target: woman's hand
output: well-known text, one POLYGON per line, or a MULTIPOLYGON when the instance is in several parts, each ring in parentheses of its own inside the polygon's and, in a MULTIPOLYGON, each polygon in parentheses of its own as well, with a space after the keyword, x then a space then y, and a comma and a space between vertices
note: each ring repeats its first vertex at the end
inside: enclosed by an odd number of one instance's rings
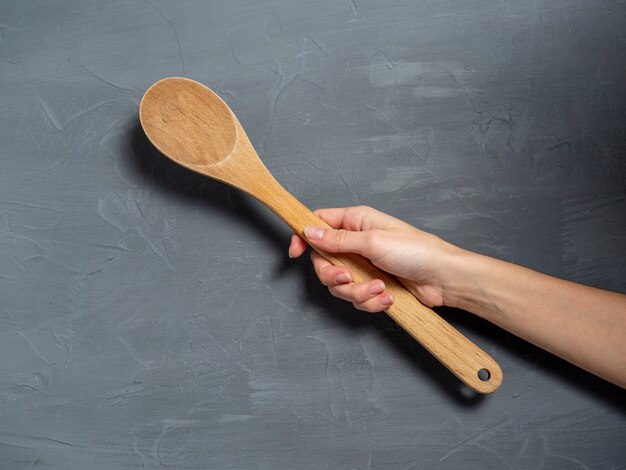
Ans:
MULTIPOLYGON (((433 235, 422 231, 400 220, 369 207, 354 207, 318 210, 314 212, 333 228, 309 227, 305 230, 306 241, 294 234, 289 249, 289 257, 299 257, 306 250, 307 244, 327 252, 346 252, 357 253, 370 260, 375 266, 400 278, 408 289, 423 303, 428 306, 453 305, 454 301, 445 290, 452 272, 450 267, 455 257, 464 251, 433 235)), ((386 292, 383 281, 378 279, 360 283, 352 282, 352 274, 347 267, 333 265, 313 250, 311 257, 315 271, 322 283, 327 286, 334 296, 352 302, 357 309, 372 312, 384 311, 393 301, 392 295, 386 292)))

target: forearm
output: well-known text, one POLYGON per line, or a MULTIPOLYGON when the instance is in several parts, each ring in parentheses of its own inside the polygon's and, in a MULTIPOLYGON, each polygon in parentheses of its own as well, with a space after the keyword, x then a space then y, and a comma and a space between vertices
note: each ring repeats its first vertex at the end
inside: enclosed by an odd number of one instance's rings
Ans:
POLYGON ((444 300, 446 304, 455 306, 474 313, 522 338, 626 389, 626 295, 594 288, 559 279, 509 263, 469 252, 464 252, 454 260, 455 265, 451 270, 454 274, 445 289, 444 300))

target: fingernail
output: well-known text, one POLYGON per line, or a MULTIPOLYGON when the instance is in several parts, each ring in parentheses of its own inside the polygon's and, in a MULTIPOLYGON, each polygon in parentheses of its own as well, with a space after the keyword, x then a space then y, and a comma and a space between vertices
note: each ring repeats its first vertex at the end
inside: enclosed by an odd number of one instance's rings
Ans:
POLYGON ((380 300, 381 304, 386 307, 390 306, 393 302, 394 300, 392 295, 390 294, 385 294, 380 300))
POLYGON ((383 282, 381 281, 380 281, 370 285, 369 289, 369 293, 372 295, 376 295, 381 293, 382 292, 383 292, 385 287, 383 282))
POLYGON ((341 284, 353 281, 349 273, 344 273, 346 272, 338 274, 335 278, 335 282, 338 284, 341 284))
POLYGON ((293 259, 293 257, 290 250, 288 252, 288 257, 291 259, 293 259))
POLYGON ((319 227, 306 227, 304 231, 306 238, 310 240, 321 240, 324 234, 324 229, 319 227))

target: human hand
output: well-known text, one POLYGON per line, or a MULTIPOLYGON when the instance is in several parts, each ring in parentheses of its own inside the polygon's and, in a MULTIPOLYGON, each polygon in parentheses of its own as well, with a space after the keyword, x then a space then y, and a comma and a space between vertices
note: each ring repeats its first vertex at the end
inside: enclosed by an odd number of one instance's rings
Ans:
MULTIPOLYGON (((316 210, 316 214, 333 228, 307 227, 305 231, 306 241, 294 234, 289 248, 289 257, 302 256, 308 244, 327 252, 347 252, 356 253, 370 260, 375 266, 398 277, 412 294, 427 306, 453 305, 453 299, 445 292, 452 274, 451 267, 455 258, 463 251, 436 236, 420 230, 398 219, 366 206, 316 210)), ((384 281, 377 279, 361 283, 352 282, 352 273, 348 267, 333 265, 316 252, 312 250, 311 257, 315 271, 320 280, 334 296, 352 302, 357 309, 377 313, 386 309, 394 302, 391 294, 385 291, 384 281)))

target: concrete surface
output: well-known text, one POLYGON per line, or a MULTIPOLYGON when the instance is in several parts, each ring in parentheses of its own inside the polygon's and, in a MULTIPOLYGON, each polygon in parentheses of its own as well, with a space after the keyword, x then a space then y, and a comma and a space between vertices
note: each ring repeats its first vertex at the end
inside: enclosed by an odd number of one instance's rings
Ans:
POLYGON ((434 360, 384 316, 366 316, 331 298, 315 279, 307 262, 287 259, 288 230, 276 217, 247 197, 176 167, 151 149, 137 123, 137 105, 147 86, 163 76, 184 75, 211 85, 232 106, 264 160, 279 181, 311 207, 370 204, 463 246, 569 279, 611 289, 626 290, 626 13, 624 1, 288 1, 0 1, 0 425, 0 466, 4 469, 220 468, 311 469, 624 468, 626 460, 626 393, 461 311, 441 312, 502 364, 506 379, 497 394, 474 398, 434 360))

